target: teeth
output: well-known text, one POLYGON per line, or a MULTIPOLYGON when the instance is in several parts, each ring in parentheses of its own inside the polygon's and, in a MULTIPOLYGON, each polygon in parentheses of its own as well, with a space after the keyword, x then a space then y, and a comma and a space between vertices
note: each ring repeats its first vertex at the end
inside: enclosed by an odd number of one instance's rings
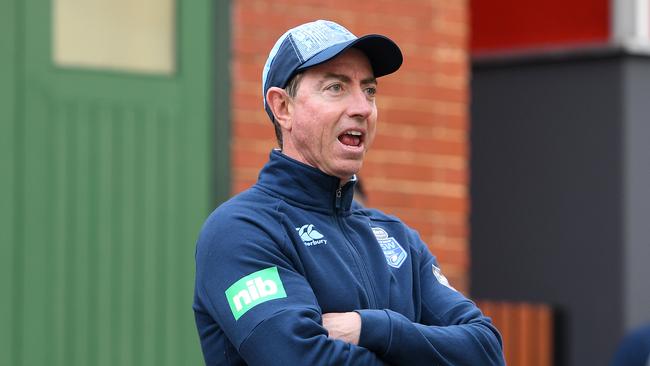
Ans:
POLYGON ((361 132, 357 131, 350 131, 346 132, 346 134, 356 136, 361 136, 362 134, 361 132))

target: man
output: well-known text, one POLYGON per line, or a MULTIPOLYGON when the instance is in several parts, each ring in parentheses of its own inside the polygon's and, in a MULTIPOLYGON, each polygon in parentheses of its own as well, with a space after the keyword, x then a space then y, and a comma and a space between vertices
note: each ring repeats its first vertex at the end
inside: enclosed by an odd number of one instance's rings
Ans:
POLYGON ((198 240, 194 310, 206 364, 214 365, 503 365, 501 340, 497 331, 475 305, 449 286, 429 251, 416 232, 394 217, 362 207, 352 201, 355 176, 375 135, 377 112, 375 101, 377 78, 395 72, 402 64, 402 55, 396 44, 384 36, 370 35, 358 38, 337 23, 317 20, 291 29, 280 38, 271 51, 263 73, 264 106, 274 125, 281 150, 272 151, 256 185, 220 206, 206 221, 198 240))
POLYGON ((618 346, 611 361, 610 366, 650 366, 650 324, 645 324, 634 329, 625 335, 618 346))

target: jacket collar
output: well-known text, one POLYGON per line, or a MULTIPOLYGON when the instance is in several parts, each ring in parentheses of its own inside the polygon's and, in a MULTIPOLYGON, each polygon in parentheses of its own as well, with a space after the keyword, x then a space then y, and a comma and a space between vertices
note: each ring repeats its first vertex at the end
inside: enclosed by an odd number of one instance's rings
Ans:
POLYGON ((269 160, 260 172, 257 185, 263 189, 280 196, 285 200, 308 209, 313 209, 330 212, 338 210, 343 211, 350 211, 353 195, 353 188, 356 181, 356 175, 339 190, 340 179, 329 175, 317 169, 286 156, 280 150, 274 149, 270 154, 269 160))

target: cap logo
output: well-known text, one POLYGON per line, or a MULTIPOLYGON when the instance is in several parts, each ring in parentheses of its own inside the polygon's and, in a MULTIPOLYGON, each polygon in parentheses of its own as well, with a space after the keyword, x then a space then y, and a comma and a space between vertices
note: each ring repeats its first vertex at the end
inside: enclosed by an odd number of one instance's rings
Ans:
POLYGON ((326 21, 315 21, 317 22, 308 23, 294 29, 290 33, 292 40, 302 62, 304 62, 319 52, 333 45, 351 40, 356 39, 354 35, 346 29, 332 22, 326 21))

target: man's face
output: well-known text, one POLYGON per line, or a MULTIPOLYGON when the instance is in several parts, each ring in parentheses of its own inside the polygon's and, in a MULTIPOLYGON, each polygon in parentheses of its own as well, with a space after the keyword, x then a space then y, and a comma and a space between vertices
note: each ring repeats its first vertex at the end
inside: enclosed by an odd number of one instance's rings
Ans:
POLYGON ((360 170, 366 152, 374 139, 376 126, 377 112, 375 102, 376 80, 373 75, 373 71, 366 56, 359 50, 352 48, 342 54, 327 62, 306 70, 300 82, 296 96, 290 103, 289 108, 291 128, 283 131, 283 152, 290 157, 317 168, 330 175, 338 177, 344 182, 360 170))

